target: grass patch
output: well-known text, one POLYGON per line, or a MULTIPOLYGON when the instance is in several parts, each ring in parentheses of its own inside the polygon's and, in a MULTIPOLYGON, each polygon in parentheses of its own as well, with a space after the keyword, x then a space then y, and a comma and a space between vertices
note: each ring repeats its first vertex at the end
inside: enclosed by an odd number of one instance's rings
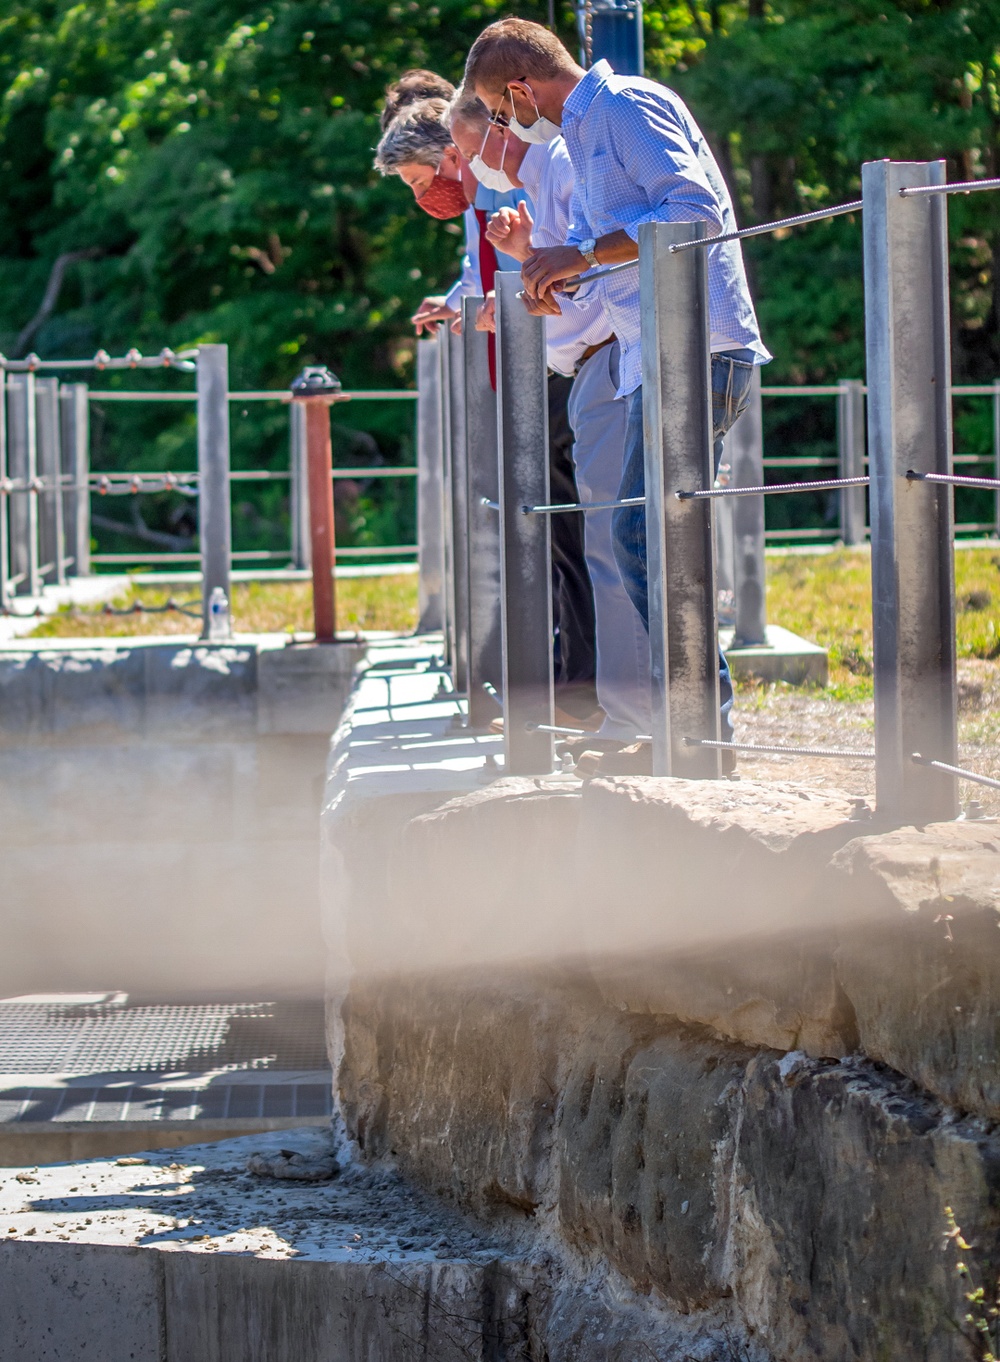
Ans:
MULTIPOLYGON (((844 550, 824 555, 792 555, 767 559, 768 618, 828 649, 830 666, 828 693, 832 698, 853 701, 869 699, 873 693, 873 655, 871 605, 870 557, 866 551, 844 550)), ((1000 656, 1000 554, 994 549, 958 550, 955 555, 956 589, 956 640, 959 659, 995 659, 1000 656)))
MULTIPOLYGON (((865 550, 844 550, 822 555, 791 555, 767 559, 768 618, 828 649, 830 661, 828 698, 856 702, 870 699, 873 692, 873 660, 869 555, 865 550)), ((959 659, 997 660, 1000 656, 1000 551, 991 549, 960 550, 955 554, 957 643, 959 659)), ((397 574, 384 577, 343 578, 337 581, 338 630, 384 630, 410 632, 417 626, 417 574, 397 574)), ((311 583, 250 582, 234 584, 232 608, 237 632, 311 632, 311 583)), ((120 637, 142 634, 192 635, 199 631, 199 621, 175 612, 113 616, 98 607, 66 609, 39 622, 34 637, 120 637)), ((136 604, 160 608, 170 599, 198 611, 196 589, 144 586, 139 578, 113 604, 120 609, 136 604)), ((757 687, 745 682, 740 690, 748 701, 757 687)))
MULTIPOLYGON (((65 608, 39 622, 31 637, 121 637, 141 635, 185 635, 200 634, 200 604, 197 590, 180 587, 146 586, 137 581, 110 603, 116 610, 141 605, 142 611, 125 615, 107 614, 102 606, 65 608), (194 611, 198 618, 174 611, 162 612, 162 607, 171 599, 186 609, 194 611)), ((343 630, 413 632, 417 622, 418 575, 410 573, 378 577, 345 578, 337 580, 337 628, 343 630)), ((232 585, 233 626, 237 633, 312 632, 312 592, 310 582, 243 582, 232 585)))

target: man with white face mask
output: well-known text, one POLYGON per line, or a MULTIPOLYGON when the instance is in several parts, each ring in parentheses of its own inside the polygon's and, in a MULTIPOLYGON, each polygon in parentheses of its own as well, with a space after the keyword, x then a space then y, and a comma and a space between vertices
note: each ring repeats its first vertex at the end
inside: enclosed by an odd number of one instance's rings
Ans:
MULTIPOLYGON (((573 436, 572 457, 563 470, 555 456, 550 463, 551 499, 556 502, 613 500, 620 480, 625 436, 625 406, 616 400, 619 360, 617 343, 598 299, 563 301, 561 315, 546 317, 546 345, 549 370, 572 380, 566 411, 573 436)), ((562 137, 533 145, 512 136, 509 130, 491 122, 484 104, 461 88, 452 101, 451 128, 453 140, 479 179, 502 173, 508 184, 524 188, 534 202, 534 217, 523 198, 516 209, 504 208, 492 218, 486 235, 495 247, 524 262, 538 248, 565 242, 573 187, 572 166, 562 137)), ((611 512, 565 514, 550 518, 554 560, 568 531, 582 544, 593 592, 596 621, 596 695, 606 715, 600 730, 601 738, 625 738, 650 731, 648 637, 623 588, 614 559, 611 534, 611 512)))
MULTIPOLYGON (((693 116, 673 90, 641 77, 617 77, 604 60, 584 72, 557 38, 540 24, 509 18, 490 25, 472 45, 464 77, 496 117, 506 118, 512 130, 533 143, 564 134, 576 177, 571 227, 563 243, 535 251, 521 269, 526 291, 546 314, 554 315, 561 308, 553 293, 563 281, 593 268, 634 261, 642 222, 706 221, 710 236, 730 234, 737 228, 733 206, 721 172, 693 116)), ((728 241, 706 248, 712 359, 711 392, 717 463, 723 436, 747 405, 753 368, 771 358, 760 337, 738 241, 728 241)), ((641 338, 638 269, 596 279, 592 287, 619 336, 622 356, 619 395, 627 402, 628 426, 620 498, 644 495, 641 338)), ((623 584, 648 629, 645 512, 641 505, 614 512, 615 554, 623 584)), ((724 738, 731 738, 732 690, 728 667, 719 656, 724 738)))

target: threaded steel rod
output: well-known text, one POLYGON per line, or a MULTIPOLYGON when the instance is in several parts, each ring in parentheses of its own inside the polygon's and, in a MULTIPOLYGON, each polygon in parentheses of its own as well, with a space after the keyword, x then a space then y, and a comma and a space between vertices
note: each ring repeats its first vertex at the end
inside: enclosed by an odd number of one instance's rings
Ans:
POLYGON ((717 497, 806 492, 840 488, 847 486, 864 486, 869 484, 869 478, 865 476, 857 477, 744 487, 730 487, 691 491, 677 491, 674 495, 680 500, 713 498, 717 497))
POLYGON ((987 190, 995 190, 1000 189, 1000 178, 992 178, 978 181, 956 182, 948 184, 907 187, 899 189, 899 195, 904 198, 943 194, 965 194, 987 190))
POLYGON ((994 789, 1000 789, 1000 780, 986 777, 962 768, 925 757, 918 753, 912 753, 911 760, 916 764, 932 768, 957 777, 966 780, 994 789))
POLYGON ((979 488, 994 490, 1000 489, 1000 479, 994 478, 982 478, 959 475, 951 475, 931 473, 921 473, 909 469, 905 475, 908 481, 918 481, 962 487, 979 488))
POLYGON ((721 750, 737 750, 753 753, 869 760, 875 760, 875 751, 863 750, 817 748, 778 745, 765 745, 736 742, 725 742, 685 737, 684 745, 709 747, 721 750))

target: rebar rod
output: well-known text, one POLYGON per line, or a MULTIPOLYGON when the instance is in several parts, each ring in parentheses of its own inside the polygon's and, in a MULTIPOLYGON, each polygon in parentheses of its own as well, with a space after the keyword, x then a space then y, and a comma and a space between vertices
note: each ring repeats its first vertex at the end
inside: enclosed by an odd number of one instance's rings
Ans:
POLYGON ((555 514, 564 513, 609 510, 618 508, 645 505, 645 497, 636 497, 595 503, 577 503, 547 504, 521 507, 522 514, 555 514))
POLYGON ((695 246, 712 246, 726 242, 748 238, 852 213, 862 210, 862 201, 858 200, 830 208, 797 215, 729 233, 694 241, 674 244, 668 248, 672 253, 689 249, 695 246))
POLYGON ((905 476, 908 481, 919 481, 938 484, 950 485, 958 487, 981 488, 993 490, 1000 489, 1000 479, 994 478, 980 478, 961 475, 955 475, 931 473, 922 473, 908 470, 905 476))
POLYGON ((684 741, 687 746, 708 746, 723 750, 737 750, 753 753, 848 759, 875 760, 875 750, 860 750, 802 747, 782 745, 767 745, 739 742, 721 742, 685 737, 684 741))
POLYGON ((868 476, 849 478, 829 479, 782 484, 762 485, 754 487, 730 487, 691 491, 678 490, 674 494, 678 500, 702 499, 729 496, 737 496, 807 492, 841 488, 847 486, 868 486, 869 480, 868 476))
POLYGON ((959 193, 964 194, 986 190, 995 190, 1000 189, 1000 178, 994 178, 977 181, 955 182, 951 184, 904 187, 899 190, 899 196, 905 198, 922 196, 959 193))
POLYGON ((912 753, 911 760, 916 764, 932 768, 954 776, 963 779, 995 789, 1000 789, 1000 780, 986 777, 957 766, 924 757, 918 753, 912 753))

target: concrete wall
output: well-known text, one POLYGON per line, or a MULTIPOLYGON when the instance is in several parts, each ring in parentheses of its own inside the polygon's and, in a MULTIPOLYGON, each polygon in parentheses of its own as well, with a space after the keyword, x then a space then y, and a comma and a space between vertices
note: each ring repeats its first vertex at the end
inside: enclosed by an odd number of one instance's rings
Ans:
MULTIPOLYGON (((998 1048, 1000 836, 994 823, 966 823, 894 830, 854 820, 845 795, 784 785, 632 778, 615 780, 497 779, 481 762, 452 770, 448 792, 402 761, 418 735, 398 733, 393 764, 391 722, 381 732, 383 769, 373 778, 370 736, 345 726, 333 760, 324 816, 324 899, 331 953, 330 1036, 345 1127, 363 1159, 392 1161, 417 1182, 508 1234, 542 1270, 532 1300, 534 1357, 587 1362, 767 1358, 790 1362, 960 1362, 978 1356, 962 1323, 967 1310, 954 1247, 943 1239, 950 1206, 975 1250, 963 1255, 991 1298, 1000 1260, 1000 1055, 998 1048)), ((425 720, 418 729, 423 761, 452 750, 449 726, 425 720)))
POLYGON ((99 647, 14 649, 0 655, 0 836, 3 890, 0 917, 0 994, 115 989, 180 998, 206 992, 316 992, 322 985, 322 953, 317 914, 317 825, 328 743, 364 649, 351 645, 323 648, 267 644, 183 645, 112 641, 99 647))

